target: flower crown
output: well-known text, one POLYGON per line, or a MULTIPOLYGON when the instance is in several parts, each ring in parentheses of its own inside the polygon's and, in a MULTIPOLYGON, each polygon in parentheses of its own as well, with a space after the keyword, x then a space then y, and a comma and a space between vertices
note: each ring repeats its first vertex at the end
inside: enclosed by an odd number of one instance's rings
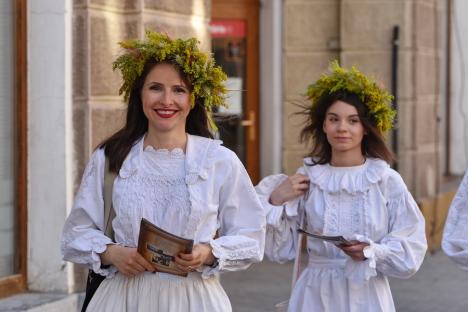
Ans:
POLYGON ((178 66, 183 73, 187 75, 192 85, 191 100, 192 109, 194 107, 196 98, 200 99, 206 110, 208 119, 212 128, 217 129, 211 117, 211 113, 215 107, 226 106, 225 95, 227 91, 224 84, 227 77, 221 68, 215 65, 215 62, 212 56, 199 50, 197 39, 191 38, 186 40, 180 39, 173 40, 164 34, 148 30, 147 29, 145 41, 136 39, 119 42, 120 46, 128 52, 119 56, 113 63, 113 70, 119 69, 122 74, 123 82, 119 90, 119 95, 124 94, 125 101, 127 101, 136 80, 142 73, 146 63, 151 60, 158 62, 169 62, 178 66))
POLYGON ((356 94, 368 109, 369 113, 375 122, 376 128, 383 134, 392 128, 396 112, 391 105, 393 98, 387 91, 380 87, 371 79, 367 77, 353 66, 348 72, 337 63, 336 59, 330 63, 330 67, 331 73, 328 75, 324 74, 314 83, 307 87, 307 94, 308 98, 312 103, 312 108, 318 100, 324 95, 343 90, 356 94))

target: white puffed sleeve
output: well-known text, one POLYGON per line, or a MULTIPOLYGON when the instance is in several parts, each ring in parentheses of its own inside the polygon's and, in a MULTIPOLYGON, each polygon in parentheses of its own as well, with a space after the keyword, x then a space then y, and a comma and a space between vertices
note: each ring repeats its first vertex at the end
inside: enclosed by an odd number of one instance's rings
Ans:
POLYGON ((101 230, 104 226, 104 212, 103 189, 105 158, 103 149, 98 149, 93 154, 85 170, 80 187, 76 195, 73 208, 64 225, 61 242, 61 249, 64 260, 73 262, 79 264, 86 264, 95 272, 104 276, 112 277, 115 274, 116 268, 112 266, 105 269, 101 267, 101 262, 99 254, 106 250, 106 245, 112 243, 111 239, 105 236, 101 230))
POLYGON ((370 245, 364 248, 364 254, 367 260, 360 262, 353 261, 369 267, 367 268, 366 279, 376 275, 375 270, 387 276, 401 278, 408 278, 414 274, 419 268, 424 258, 427 247, 427 243, 425 233, 425 221, 417 205, 412 196, 407 189, 399 174, 393 171, 387 182, 387 210, 389 215, 388 234, 377 242, 369 241, 370 245))
MULTIPOLYGON (((300 217, 303 213, 299 212, 301 197, 296 198, 287 202, 283 205, 279 206, 272 205, 269 200, 272 193, 288 176, 282 174, 267 176, 255 188, 258 196, 267 216, 267 224, 265 250, 265 255, 272 261, 282 263, 294 259, 298 236, 297 231, 300 217)), ((302 174, 306 174, 302 167, 296 172, 302 174)))
POLYGON ((265 234, 265 214, 256 195, 255 190, 247 173, 244 167, 235 154, 229 151, 230 165, 226 172, 221 173, 224 178, 224 182, 220 188, 219 199, 219 208, 218 217, 219 227, 218 238, 212 239, 210 242, 213 254, 218 260, 218 265, 213 268, 209 267, 204 268, 203 276, 211 275, 219 271, 235 271, 245 269, 253 263, 262 261, 264 252, 265 234))
POLYGON ((442 243, 442 248, 447 255, 454 261, 460 265, 463 270, 468 270, 468 171, 467 171, 451 204, 445 225, 442 243))

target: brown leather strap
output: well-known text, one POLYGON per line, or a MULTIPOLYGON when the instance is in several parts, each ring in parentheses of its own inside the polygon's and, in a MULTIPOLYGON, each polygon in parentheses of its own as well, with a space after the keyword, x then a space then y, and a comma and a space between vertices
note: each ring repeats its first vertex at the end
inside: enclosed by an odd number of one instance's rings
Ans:
POLYGON ((115 211, 113 207, 112 200, 112 196, 113 186, 116 175, 114 172, 110 172, 109 167, 109 159, 106 155, 105 161, 104 182, 104 197, 103 195, 104 201, 104 234, 110 238, 114 241, 114 232, 112 226, 112 222, 115 217, 115 211))

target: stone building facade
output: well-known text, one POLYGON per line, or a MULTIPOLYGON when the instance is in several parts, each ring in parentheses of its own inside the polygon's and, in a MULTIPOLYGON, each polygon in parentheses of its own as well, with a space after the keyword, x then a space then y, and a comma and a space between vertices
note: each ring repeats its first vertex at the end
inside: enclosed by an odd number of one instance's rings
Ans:
MULTIPOLYGON (((398 94, 397 157, 398 169, 414 196, 420 204, 427 221, 427 232, 432 247, 437 248, 447 208, 458 181, 449 177, 460 175, 468 164, 467 160, 459 157, 458 143, 451 142, 451 131, 459 133, 463 126, 450 130, 457 116, 452 116, 450 98, 461 94, 448 81, 457 86, 464 80, 451 74, 450 25, 450 3, 463 0, 242 0, 260 6, 259 26, 260 60, 258 71, 260 83, 260 171, 262 176, 279 172, 294 173, 307 150, 298 140, 301 119, 293 115, 307 85, 325 71, 330 60, 338 59, 345 68, 355 65, 390 89, 392 79, 392 33, 395 26, 399 26, 398 55, 398 94)), ((62 261, 58 247, 64 219, 69 212, 86 163, 96 145, 123 124, 125 105, 117 93, 120 83, 120 76, 112 71, 111 63, 119 52, 118 41, 134 37, 143 37, 145 29, 159 30, 175 37, 197 36, 206 52, 212 48, 209 27, 214 3, 228 0, 42 0, 28 2, 27 13, 28 72, 25 78, 28 82, 27 195, 27 270, 25 294, 32 305, 49 302, 41 311, 75 309, 79 301, 78 292, 83 289, 85 271, 81 268, 62 261)), ((8 305, 0 300, 0 307, 13 307, 15 303, 8 305)), ((458 43, 467 50, 468 41, 458 43)))

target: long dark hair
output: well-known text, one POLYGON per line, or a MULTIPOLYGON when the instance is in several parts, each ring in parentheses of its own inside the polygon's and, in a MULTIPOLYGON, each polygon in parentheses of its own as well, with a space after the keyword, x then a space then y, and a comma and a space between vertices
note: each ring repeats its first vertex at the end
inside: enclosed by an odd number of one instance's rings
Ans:
POLYGON ((361 148, 362 154, 366 157, 370 157, 379 158, 391 164, 394 160, 393 153, 389 150, 384 141, 382 134, 376 128, 376 122, 369 112, 367 108, 361 100, 358 95, 342 90, 321 96, 316 103, 302 106, 303 110, 297 114, 308 116, 306 123, 300 134, 300 139, 301 143, 307 143, 312 141, 312 150, 307 156, 311 157, 313 161, 312 165, 330 163, 332 155, 332 149, 323 130, 323 126, 328 109, 337 101, 343 101, 355 107, 358 113, 361 122, 366 132, 361 143, 361 148))
MULTIPOLYGON (((98 148, 104 148, 105 154, 109 159, 109 167, 111 171, 118 173, 125 159, 133 146, 148 130, 148 121, 144 113, 141 97, 141 92, 146 78, 149 73, 157 64, 162 64, 152 61, 146 63, 141 75, 136 80, 129 97, 126 119, 126 123, 122 128, 99 144, 98 148)), ((207 113, 200 99, 196 98, 194 108, 189 111, 186 122, 186 132, 190 134, 201 136, 209 138, 213 138, 208 123, 207 113)), ((188 78, 177 65, 171 62, 166 62, 172 65, 179 73, 186 84, 191 88, 191 84, 188 78)))

